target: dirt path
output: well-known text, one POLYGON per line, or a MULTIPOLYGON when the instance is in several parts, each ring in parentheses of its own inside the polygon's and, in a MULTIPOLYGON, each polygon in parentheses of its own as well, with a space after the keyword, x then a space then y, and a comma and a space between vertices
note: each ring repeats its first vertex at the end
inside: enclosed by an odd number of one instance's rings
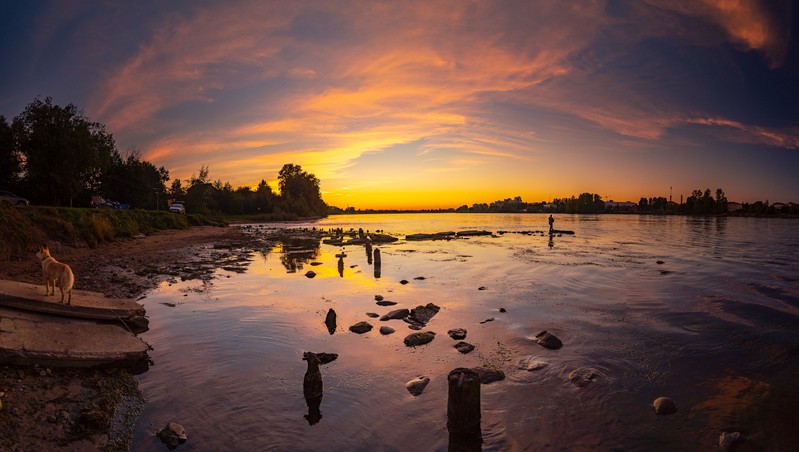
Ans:
MULTIPOLYGON (((128 450, 130 446, 130 430, 143 401, 133 376, 124 370, 56 369, 33 367, 1 366, 0 371, 0 451, 29 450, 128 450)), ((100 292, 112 297, 137 298, 167 278, 178 277, 186 279, 207 277, 209 265, 199 266, 196 262, 215 263, 231 256, 231 247, 247 245, 251 240, 236 227, 225 228, 206 226, 180 230, 166 230, 144 237, 120 240, 94 249, 63 246, 56 243, 49 244, 54 258, 70 265, 76 277, 75 288, 100 292)), ((30 258, 19 261, 0 261, 0 278, 42 284, 41 268, 38 260, 32 252, 30 258)))

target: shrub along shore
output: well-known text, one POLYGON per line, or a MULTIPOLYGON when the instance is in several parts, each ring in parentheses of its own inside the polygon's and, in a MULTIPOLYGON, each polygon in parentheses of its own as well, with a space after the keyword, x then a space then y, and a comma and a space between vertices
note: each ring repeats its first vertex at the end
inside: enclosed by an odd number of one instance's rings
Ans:
POLYGON ((222 219, 196 214, 180 215, 164 211, 99 209, 38 206, 16 207, 0 201, 0 260, 6 260, 27 254, 37 246, 50 241, 55 241, 72 246, 87 246, 93 248, 121 237, 131 237, 141 233, 146 234, 165 229, 186 229, 192 226, 212 225, 217 226, 227 225, 222 219))

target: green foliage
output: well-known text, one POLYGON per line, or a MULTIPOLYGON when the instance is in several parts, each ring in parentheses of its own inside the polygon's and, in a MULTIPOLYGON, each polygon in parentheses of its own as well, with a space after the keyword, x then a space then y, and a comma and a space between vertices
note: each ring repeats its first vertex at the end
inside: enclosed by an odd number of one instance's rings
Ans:
POLYGON ((167 193, 166 184, 169 179, 169 172, 162 166, 158 169, 150 162, 142 160, 138 151, 132 151, 123 161, 117 153, 114 157, 112 164, 103 176, 102 194, 116 201, 120 201, 129 204, 132 208, 159 209, 166 210, 167 193))
POLYGON ((54 105, 50 97, 43 100, 37 98, 13 121, 12 128, 18 151, 23 160, 24 184, 27 189, 27 194, 34 202, 58 205, 71 204, 79 197, 96 191, 100 188, 102 175, 111 166, 116 150, 113 136, 106 132, 102 124, 88 121, 73 104, 63 107, 54 105))
POLYGON ((711 195, 711 191, 708 187, 703 193, 700 189, 693 190, 692 195, 687 198, 684 207, 685 213, 698 215, 717 214, 726 214, 728 209, 726 196, 721 188, 717 189, 715 198, 711 195))
POLYGON ((583 193, 576 198, 573 195, 571 198, 561 199, 556 199, 552 202, 557 206, 557 212, 562 213, 602 213, 605 209, 605 205, 599 194, 583 193))
POLYGON ((13 135, 11 126, 7 122, 5 117, 0 116, 0 187, 7 188, 13 187, 16 183, 18 179, 20 170, 20 161, 15 149, 13 135))
POLYGON ((30 220, 24 212, 31 208, 21 208, 15 207, 8 203, 0 201, 0 260, 6 260, 12 255, 20 256, 34 251, 36 245, 43 242, 45 236, 35 228, 30 220))
POLYGON ((11 242, 26 246, 32 241, 27 238, 27 231, 33 231, 31 237, 38 237, 41 244, 43 238, 74 245, 85 243, 91 247, 123 237, 130 237, 140 233, 147 234, 166 229, 185 229, 192 225, 223 225, 220 221, 198 215, 178 215, 163 211, 127 210, 97 209, 36 206, 2 211, 0 218, 0 230, 13 238, 11 242))
POLYGON ((299 165, 289 164, 285 164, 280 171, 278 177, 278 183, 280 191, 281 204, 284 210, 303 216, 324 216, 327 211, 327 207, 321 197, 319 182, 315 175, 303 171, 299 165))

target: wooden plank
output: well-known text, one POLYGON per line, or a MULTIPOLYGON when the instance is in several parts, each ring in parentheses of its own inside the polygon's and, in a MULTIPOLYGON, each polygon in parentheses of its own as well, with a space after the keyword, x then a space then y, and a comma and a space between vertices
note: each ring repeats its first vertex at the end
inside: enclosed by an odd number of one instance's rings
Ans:
POLYGON ((60 291, 56 289, 56 296, 47 296, 45 286, 9 280, 0 280, 0 305, 17 309, 42 313, 87 319, 108 320, 125 320, 144 315, 145 311, 141 305, 132 300, 109 298, 100 293, 80 290, 73 290, 71 304, 60 303, 60 291))
POLYGON ((0 363, 7 364, 38 365, 60 367, 87 367, 110 366, 120 367, 135 366, 146 362, 147 358, 148 345, 142 340, 123 328, 112 324, 99 323, 89 320, 71 319, 0 308, 0 363))

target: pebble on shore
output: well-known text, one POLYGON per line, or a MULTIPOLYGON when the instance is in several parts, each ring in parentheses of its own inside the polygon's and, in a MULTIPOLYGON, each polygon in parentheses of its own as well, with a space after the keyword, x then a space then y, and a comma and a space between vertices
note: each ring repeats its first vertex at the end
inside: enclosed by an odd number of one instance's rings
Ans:
POLYGON ((406 383, 406 389, 414 396, 419 396, 423 391, 430 381, 430 378, 426 376, 419 376, 411 380, 406 383))
POLYGON ((656 414, 661 415, 667 415, 672 414, 677 412, 677 407, 675 402, 671 399, 667 397, 659 397, 653 401, 653 406, 656 414))

